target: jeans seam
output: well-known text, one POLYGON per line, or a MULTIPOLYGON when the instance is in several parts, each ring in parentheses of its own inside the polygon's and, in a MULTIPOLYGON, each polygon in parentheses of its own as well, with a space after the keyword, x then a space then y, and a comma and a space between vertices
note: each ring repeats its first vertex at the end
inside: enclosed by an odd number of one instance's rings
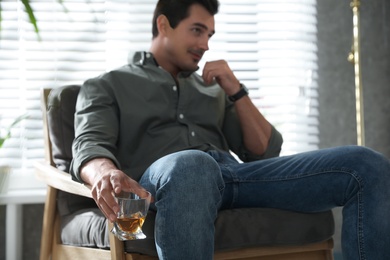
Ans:
POLYGON ((363 229, 364 231, 363 225, 364 227, 363 214, 364 216, 363 204, 362 200, 364 188, 363 182, 362 180, 356 172, 356 171, 348 169, 348 172, 346 169, 348 168, 342 168, 342 169, 338 171, 341 172, 349 174, 355 179, 358 184, 359 188, 357 195, 358 218, 357 230, 358 228, 358 237, 359 251, 358 253, 361 260, 366 260, 365 249, 364 234, 363 229))
POLYGON ((366 259, 364 247, 365 247, 364 244, 363 221, 363 215, 362 198, 361 200, 362 194, 362 189, 361 187, 361 191, 358 192, 358 235, 359 233, 358 237, 359 251, 360 259, 364 260, 366 259))
POLYGON ((359 186, 359 190, 357 194, 357 199, 358 199, 357 203, 358 207, 358 238, 359 250, 358 254, 359 254, 361 260, 365 260, 366 258, 365 251, 364 232, 363 234, 364 227, 363 214, 364 216, 363 204, 362 200, 364 188, 364 186, 361 179, 358 175, 353 172, 350 174, 354 177, 357 182, 359 186))
POLYGON ((226 163, 218 162, 221 172, 223 167, 232 177, 232 182, 227 182, 224 180, 225 185, 228 183, 232 183, 233 191, 231 203, 229 206, 231 209, 237 200, 238 188, 237 182, 238 184, 238 180, 237 176, 232 168, 231 166, 230 168, 230 164, 226 163))
MULTIPOLYGON (((244 181, 278 181, 291 180, 313 176, 331 172, 335 172, 346 173, 352 175, 356 180, 359 184, 360 187, 360 182, 358 177, 354 174, 354 170, 350 170, 345 168, 337 169, 339 168, 331 169, 333 168, 329 169, 325 169, 318 171, 317 171, 314 173, 301 173, 286 177, 282 178, 273 178, 253 179, 247 179, 244 181)), ((234 181, 237 181, 235 178, 234 181)))

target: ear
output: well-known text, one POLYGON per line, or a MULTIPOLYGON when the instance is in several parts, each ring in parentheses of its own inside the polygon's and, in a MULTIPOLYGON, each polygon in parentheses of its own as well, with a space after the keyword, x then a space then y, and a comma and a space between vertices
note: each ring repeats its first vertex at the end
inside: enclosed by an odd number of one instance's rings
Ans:
POLYGON ((157 17, 157 22, 156 20, 157 26, 157 27, 159 34, 160 36, 160 34, 164 36, 168 33, 171 28, 169 21, 165 15, 161 15, 157 17))

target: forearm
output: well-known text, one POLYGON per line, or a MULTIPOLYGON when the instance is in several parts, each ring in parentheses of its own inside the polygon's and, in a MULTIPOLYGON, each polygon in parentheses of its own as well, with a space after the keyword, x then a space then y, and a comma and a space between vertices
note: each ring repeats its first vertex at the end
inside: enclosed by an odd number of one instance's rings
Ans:
MULTIPOLYGON (((256 155, 263 155, 267 150, 272 131, 272 127, 270 124, 258 110, 254 105, 248 96, 244 96, 235 101, 234 106, 239 119, 240 124, 243 135, 243 141, 246 149, 256 155)), ((210 84, 215 79, 217 82, 225 92, 227 96, 235 95, 239 91, 241 86, 240 83, 228 65, 226 61, 221 60, 217 61, 206 62, 202 76, 206 84, 210 84)))
POLYGON ((271 135, 272 129, 271 125, 260 112, 248 96, 245 96, 235 102, 235 109, 237 113, 243 134, 243 139, 245 147, 250 151, 255 154, 260 155, 264 154, 267 149, 271 135))

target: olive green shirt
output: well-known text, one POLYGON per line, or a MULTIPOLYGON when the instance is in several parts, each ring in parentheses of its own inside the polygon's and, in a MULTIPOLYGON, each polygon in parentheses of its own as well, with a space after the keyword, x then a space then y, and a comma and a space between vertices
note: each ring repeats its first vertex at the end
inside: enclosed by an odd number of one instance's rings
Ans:
POLYGON ((233 151, 244 162, 278 156, 281 148, 282 138, 279 132, 273 127, 268 149, 263 156, 255 156, 248 151, 243 144, 242 134, 233 103, 228 100, 226 94, 218 84, 205 85, 202 79, 197 73, 185 72, 179 74, 177 81, 166 71, 157 65, 151 53, 139 52, 133 56, 133 63, 86 81, 81 88, 78 98, 75 117, 75 139, 73 145, 73 159, 71 167, 71 172, 73 179, 82 182, 79 173, 80 167, 86 162, 94 158, 103 157, 111 159, 119 168, 135 180, 139 179, 147 168, 156 160, 170 153, 188 149, 233 151))

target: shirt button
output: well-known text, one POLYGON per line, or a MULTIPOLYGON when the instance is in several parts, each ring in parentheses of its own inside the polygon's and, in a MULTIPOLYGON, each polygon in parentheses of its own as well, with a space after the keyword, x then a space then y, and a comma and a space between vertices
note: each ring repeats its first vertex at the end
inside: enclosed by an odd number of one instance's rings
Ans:
POLYGON ((150 58, 151 54, 150 56, 150 53, 146 53, 146 58, 150 58))
POLYGON ((195 132, 193 130, 191 133, 192 138, 193 137, 195 137, 195 132))
POLYGON ((180 119, 184 119, 184 115, 182 114, 180 114, 179 117, 180 119))
POLYGON ((177 91, 177 86, 173 86, 173 91, 177 91))

